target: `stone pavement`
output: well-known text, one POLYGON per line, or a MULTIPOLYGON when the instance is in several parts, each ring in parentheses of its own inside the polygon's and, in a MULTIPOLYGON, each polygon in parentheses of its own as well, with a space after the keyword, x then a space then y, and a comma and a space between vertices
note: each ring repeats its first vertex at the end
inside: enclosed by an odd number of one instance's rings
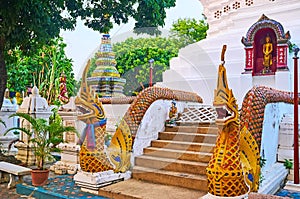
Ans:
POLYGON ((16 193, 16 188, 12 189, 7 189, 7 183, 1 183, 0 186, 0 198, 3 199, 23 199, 25 198, 30 199, 30 197, 28 196, 23 196, 19 194, 16 193))
MULTIPOLYGON (((56 194, 61 195, 65 198, 78 198, 83 199, 87 198, 96 199, 104 199, 104 197, 97 196, 92 194, 81 192, 79 187, 74 184, 73 177, 72 175, 57 176, 52 173, 49 180, 48 184, 40 188, 41 190, 52 192, 56 194)), ((19 194, 16 192, 16 188, 12 189, 7 189, 7 183, 0 183, 0 199, 36 199, 35 197, 19 194)), ((294 191, 290 191, 283 189, 276 193, 277 196, 293 198, 300 199, 300 192, 294 191)), ((31 181, 30 176, 26 176, 24 180, 26 186, 31 187, 31 181)), ((164 190, 159 190, 152 189, 153 194, 159 196, 164 190)), ((272 198, 270 194, 269 197, 265 196, 261 198, 272 198)), ((49 197, 42 197, 42 199, 46 199, 49 197)), ((126 185, 126 180, 125 182, 121 182, 126 185)), ((141 198, 149 198, 144 196, 141 198)), ((159 198, 164 199, 163 196, 159 198)), ((183 198, 187 198, 185 195, 183 198)), ((153 198, 152 195, 150 198, 153 198)), ((148 188, 150 187, 145 186, 148 188)), ((169 192, 170 194, 170 189, 169 192)), ((197 195, 200 196, 202 195, 197 195)))

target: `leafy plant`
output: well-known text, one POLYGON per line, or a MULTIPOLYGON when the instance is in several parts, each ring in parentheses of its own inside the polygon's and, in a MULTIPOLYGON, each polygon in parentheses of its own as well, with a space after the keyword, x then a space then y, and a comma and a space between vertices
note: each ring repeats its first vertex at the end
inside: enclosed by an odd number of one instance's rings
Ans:
MULTIPOLYGON (((265 165, 266 163, 266 159, 262 157, 260 157, 260 166, 261 170, 265 165)), ((259 180, 259 184, 261 184, 265 179, 260 169, 259 180)))
POLYGON ((292 169, 293 168, 293 164, 292 160, 286 159, 285 160, 284 165, 286 168, 287 169, 292 169))
POLYGON ((197 20, 193 18, 194 19, 179 19, 175 22, 173 24, 171 30, 172 35, 179 38, 184 41, 185 41, 186 45, 189 44, 194 43, 201 40, 206 38, 208 28, 208 24, 203 20, 197 20))
MULTIPOLYGON (((153 82, 157 82, 162 80, 162 74, 165 70, 169 69, 169 62, 171 58, 177 56, 180 48, 184 46, 184 44, 181 40, 174 38, 153 37, 151 38, 141 38, 137 39, 129 38, 123 42, 117 43, 113 45, 113 49, 116 54, 116 60, 117 64, 116 66, 122 77, 126 79, 126 83, 124 89, 124 93, 127 95, 134 95, 134 93, 138 93, 141 89, 142 86, 147 87, 149 79, 149 60, 154 58, 155 62, 153 64, 153 82)), ((90 70, 93 70, 93 64, 90 70)))
POLYGON ((54 158, 51 154, 51 145, 55 144, 55 143, 63 141, 62 138, 62 132, 73 132, 78 133, 74 127, 63 127, 61 120, 50 120, 48 125, 47 119, 41 118, 35 118, 30 115, 26 113, 16 113, 9 116, 12 117, 17 116, 26 120, 31 125, 31 129, 24 128, 20 127, 16 127, 8 129, 5 133, 5 136, 9 132, 15 130, 19 130, 23 132, 29 136, 29 143, 32 143, 34 147, 34 152, 36 159, 38 169, 45 169, 44 166, 46 161, 54 160, 54 158))
POLYGON ((31 54, 31 51, 47 43, 49 40, 59 36, 61 29, 66 30, 70 30, 74 29, 78 18, 85 20, 85 25, 97 31, 104 33, 109 31, 113 26, 113 22, 118 24, 127 23, 130 17, 133 17, 137 22, 135 26, 138 28, 150 26, 153 27, 163 26, 166 15, 165 9, 175 6, 175 0, 124 0, 120 1, 110 0, 94 0, 90 1, 82 0, 71 1, 63 0, 41 0, 37 1, 1 1, 0 14, 0 93, 0 109, 2 104, 7 82, 7 76, 5 52, 18 47, 24 52, 31 54))
MULTIPOLYGON (((155 59, 153 70, 153 82, 158 82, 162 80, 162 73, 169 68, 169 63, 172 58, 177 56, 180 48, 182 48, 189 44, 205 38, 208 27, 204 20, 197 21, 196 19, 180 19, 175 23, 174 23, 171 29, 173 36, 169 38, 158 37, 142 38, 135 39, 131 38, 126 39, 124 42, 117 43, 113 45, 113 49, 116 54, 116 60, 117 64, 116 66, 121 75, 127 81, 124 88, 124 93, 127 95, 133 95, 139 92, 144 87, 148 87, 149 77, 149 65, 148 61, 151 59, 155 59)), ((92 59, 91 71, 96 67, 93 59, 92 59)))
POLYGON ((66 45, 61 38, 57 38, 50 41, 45 45, 40 48, 38 48, 29 56, 24 53, 20 48, 16 48, 13 50, 9 51, 9 55, 7 61, 8 70, 8 74, 9 78, 7 83, 7 87, 14 91, 19 91, 17 92, 25 91, 28 86, 33 86, 32 83, 38 87, 40 91, 41 96, 47 99, 49 104, 54 104, 57 99, 59 88, 59 77, 62 72, 66 73, 67 79, 66 84, 69 96, 75 95, 75 87, 76 79, 75 81, 72 65, 72 60, 67 58, 65 54, 65 50, 66 45))

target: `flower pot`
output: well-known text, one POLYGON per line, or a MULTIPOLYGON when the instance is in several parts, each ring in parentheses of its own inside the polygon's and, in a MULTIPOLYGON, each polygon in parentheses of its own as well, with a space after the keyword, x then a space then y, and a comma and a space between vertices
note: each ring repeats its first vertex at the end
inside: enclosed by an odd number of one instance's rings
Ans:
POLYGON ((37 186, 42 186, 46 184, 48 179, 49 173, 49 169, 43 170, 33 169, 31 172, 32 181, 32 185, 37 186))

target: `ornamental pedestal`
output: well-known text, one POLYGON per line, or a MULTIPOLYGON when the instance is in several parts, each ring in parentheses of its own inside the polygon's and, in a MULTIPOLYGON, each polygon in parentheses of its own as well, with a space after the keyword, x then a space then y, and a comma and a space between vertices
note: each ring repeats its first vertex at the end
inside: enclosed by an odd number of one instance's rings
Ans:
POLYGON ((124 173, 114 173, 114 171, 113 170, 109 170, 107 171, 94 173, 86 172, 79 170, 77 174, 74 176, 74 180, 76 184, 80 186, 82 191, 91 193, 93 194, 98 195, 99 189, 99 188, 121 181, 127 180, 131 178, 131 173, 132 172, 128 171, 124 173))
POLYGON ((7 129, 15 127, 17 127, 17 118, 15 117, 9 118, 9 116, 17 112, 18 106, 17 104, 13 104, 10 100, 8 95, 9 93, 8 89, 6 89, 3 104, 0 113, 0 118, 1 118, 4 123, 5 121, 6 128, 4 125, 0 124, 0 136, 1 150, 4 152, 8 152, 8 150, 12 153, 16 153, 18 151, 17 150, 13 145, 10 150, 9 149, 9 145, 10 143, 18 138, 18 136, 16 135, 11 131, 5 135, 4 134, 6 130, 7 129))
MULTIPOLYGON (((51 110, 52 108, 48 106, 46 99, 40 96, 38 88, 35 85, 32 89, 32 94, 28 97, 24 98, 23 102, 22 103, 17 112, 20 113, 27 113, 31 116, 35 118, 45 118, 47 121, 52 113, 51 110)), ((18 150, 18 152, 16 156, 17 159, 28 165, 34 165, 35 163, 34 147, 33 144, 29 143, 30 138, 24 132, 20 132, 19 138, 20 142, 18 142, 15 146, 18 150)), ((24 119, 20 118, 20 127, 30 129, 31 127, 30 123, 24 119)))
MULTIPOLYGON (((77 135, 73 132, 64 132, 63 136, 64 142, 59 144, 58 147, 61 151, 61 160, 56 163, 52 166, 49 168, 57 174, 74 174, 77 172, 79 161, 79 157, 80 145, 77 144, 79 139, 77 135)), ((79 129, 79 124, 77 119, 77 115, 76 108, 74 101, 74 99, 72 96, 69 103, 60 107, 58 113, 61 117, 63 121, 63 125, 66 126, 71 126, 77 129, 79 129)))

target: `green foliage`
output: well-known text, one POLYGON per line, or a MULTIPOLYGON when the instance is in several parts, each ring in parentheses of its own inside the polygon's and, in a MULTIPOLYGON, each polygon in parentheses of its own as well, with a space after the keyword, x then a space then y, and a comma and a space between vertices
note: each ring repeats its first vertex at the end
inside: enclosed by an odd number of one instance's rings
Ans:
MULTIPOLYGON (((109 0, 41 0, 37 1, 33 0, 10 0, 8 1, 1 1, 0 12, 0 101, 0 108, 1 108, 7 81, 7 71, 4 59, 4 54, 11 49, 19 47, 21 51, 27 54, 34 54, 36 49, 44 45, 52 39, 59 36, 60 30, 73 30, 76 24, 76 20, 80 18, 85 21, 86 26, 100 32, 108 32, 112 27, 113 22, 118 24, 123 23, 127 23, 129 18, 132 17, 137 21, 136 28, 148 26, 155 27, 164 25, 165 13, 165 9, 175 6, 175 0, 123 0, 121 1, 109 0)), ((49 86, 51 89, 52 80, 49 86)), ((23 69, 20 65, 21 71, 23 69)))
POLYGON ((172 57, 176 57, 180 48, 184 46, 184 44, 181 40, 174 38, 169 38, 156 37, 152 38, 141 38, 137 39, 129 38, 123 42, 114 44, 113 49, 116 54, 117 68, 123 78, 125 78, 127 82, 124 88, 124 93, 127 95, 132 95, 137 92, 141 90, 141 85, 147 85, 149 81, 149 60, 154 58, 155 62, 153 64, 153 82, 157 82, 162 80, 162 74, 165 70, 169 69, 169 62, 172 57))
POLYGON ((25 120, 30 123, 31 129, 24 128, 18 127, 11 128, 6 131, 4 135, 11 131, 18 130, 22 131, 29 136, 29 143, 34 143, 34 149, 37 162, 37 167, 40 169, 44 169, 44 165, 46 161, 55 160, 51 154, 51 145, 64 141, 62 139, 62 132, 73 132, 78 133, 74 127, 63 127, 61 119, 57 119, 57 113, 54 111, 53 115, 49 117, 49 123, 43 118, 35 118, 30 115, 26 113, 16 113, 11 115, 10 117, 17 116, 25 120))
POLYGON ((166 18, 166 14, 165 9, 170 8, 175 6, 176 0, 122 0, 124 1, 106 0, 99 1, 87 1, 87 6, 84 12, 84 19, 86 19, 85 25, 95 30, 99 31, 103 33, 107 33, 113 26, 113 22, 117 24, 127 23, 130 17, 133 17, 136 21, 135 28, 138 32, 149 33, 142 30, 145 27, 153 27, 164 26, 164 19, 166 18))
POLYGON ((260 168, 263 168, 264 167, 266 163, 266 159, 261 157, 260 158, 260 168))
POLYGON ((127 23, 131 16, 136 20, 136 28, 149 27, 154 27, 163 26, 166 15, 165 9, 167 9, 175 6, 175 0, 125 0, 121 1, 109 0, 76 0, 72 1, 60 0, 41 0, 37 1, 29 0, 21 0, 19 1, 3 1, 0 10, 1 21, 0 28, 0 37, 5 38, 6 44, 6 49, 12 49, 17 46, 21 46, 25 49, 29 49, 33 46, 30 41, 34 40, 37 44, 41 43, 43 44, 55 37, 59 36, 60 29, 69 30, 74 29, 78 17, 84 20, 86 25, 90 28, 103 33, 108 32, 113 26, 113 22, 117 24, 127 23))
MULTIPOLYGON (((180 48, 205 38, 208 27, 204 20, 188 19, 180 19, 172 25, 172 38, 167 38, 157 37, 133 39, 134 38, 129 38, 124 41, 113 45, 113 49, 116 54, 117 68, 121 75, 127 81, 123 92, 127 95, 132 95, 138 93, 143 85, 147 85, 149 81, 149 60, 154 59, 155 61, 153 65, 153 82, 162 81, 162 73, 169 68, 169 62, 172 57, 176 57, 180 48)), ((95 64, 90 66, 92 71, 95 67, 95 64)))
POLYGON ((287 169, 292 169, 293 167, 293 162, 291 160, 285 159, 284 165, 286 168, 287 169))
POLYGON ((166 14, 165 9, 168 8, 174 7, 175 5, 176 0, 159 0, 161 1, 153 0, 138 0, 137 14, 136 12, 134 16, 133 16, 136 21, 135 26, 135 32, 138 33, 146 33, 152 35, 160 35, 160 31, 156 28, 159 26, 163 27, 164 25, 164 19, 166 18, 166 14))
POLYGON ((265 179, 265 178, 262 173, 261 170, 264 166, 265 166, 266 162, 266 159, 262 157, 260 157, 260 167, 261 169, 260 168, 259 179, 259 184, 263 184, 262 183, 265 179))
POLYGON ((94 58, 91 58, 91 63, 90 61, 91 65, 88 72, 87 73, 87 77, 91 77, 92 73, 96 68, 97 67, 96 64, 96 59, 97 61, 96 57, 92 57, 94 58))
POLYGON ((208 24, 203 20, 189 19, 179 19, 174 23, 173 24, 171 29, 171 33, 175 36, 182 39, 182 40, 186 41, 187 44, 194 43, 201 40, 206 38, 208 28, 208 24))
POLYGON ((35 85, 39 88, 41 96, 45 97, 49 104, 53 104, 56 99, 57 101, 57 96, 59 93, 59 80, 60 74, 64 71, 67 77, 67 88, 69 96, 75 95, 75 85, 76 81, 74 75, 72 65, 72 60, 67 58, 65 54, 65 50, 66 45, 60 37, 55 39, 51 40, 45 45, 41 47, 36 49, 30 56, 26 55, 20 48, 16 48, 13 50, 11 50, 7 56, 8 78, 7 87, 12 91, 26 91, 26 87, 35 85))
POLYGON ((298 46, 294 43, 289 43, 288 50, 289 48, 289 53, 293 53, 293 48, 298 46))

